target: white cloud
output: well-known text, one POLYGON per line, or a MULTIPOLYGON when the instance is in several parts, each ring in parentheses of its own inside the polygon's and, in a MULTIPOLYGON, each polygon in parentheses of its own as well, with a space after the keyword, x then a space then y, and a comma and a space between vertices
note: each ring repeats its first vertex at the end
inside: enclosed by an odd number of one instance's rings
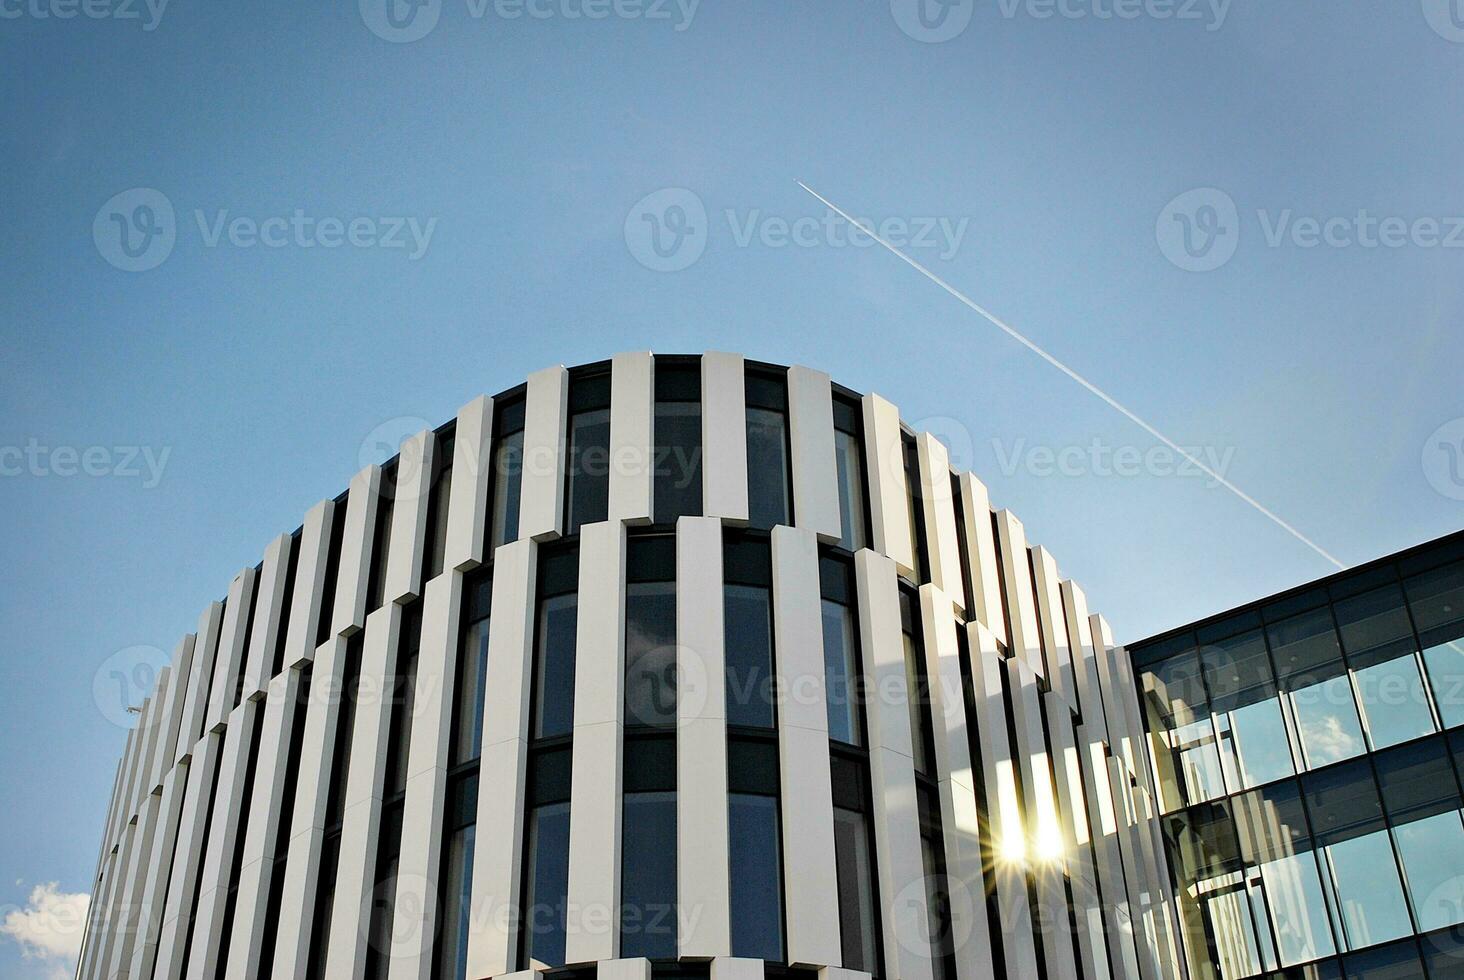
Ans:
POLYGON ((23 958, 38 961, 48 969, 48 976, 57 978, 70 976, 79 955, 90 897, 83 893, 62 893, 55 882, 34 885, 25 907, 6 910, 0 925, 0 933, 10 938, 20 947, 23 958))

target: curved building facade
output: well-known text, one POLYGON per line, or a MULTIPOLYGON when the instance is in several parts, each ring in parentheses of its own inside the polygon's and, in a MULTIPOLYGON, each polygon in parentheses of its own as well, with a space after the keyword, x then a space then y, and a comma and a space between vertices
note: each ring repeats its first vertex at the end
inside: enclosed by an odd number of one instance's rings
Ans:
POLYGON ((546 972, 567 978, 755 980, 766 975, 907 980, 1173 978, 1184 976, 1133 674, 1100 616, 972 474, 953 471, 942 443, 905 426, 888 400, 842 389, 816 370, 770 366, 720 352, 691 357, 636 352, 576 368, 552 367, 404 442, 396 459, 358 472, 343 495, 312 506, 298 530, 279 535, 184 637, 129 734, 107 819, 79 975, 84 978, 368 978, 460 980, 546 972))

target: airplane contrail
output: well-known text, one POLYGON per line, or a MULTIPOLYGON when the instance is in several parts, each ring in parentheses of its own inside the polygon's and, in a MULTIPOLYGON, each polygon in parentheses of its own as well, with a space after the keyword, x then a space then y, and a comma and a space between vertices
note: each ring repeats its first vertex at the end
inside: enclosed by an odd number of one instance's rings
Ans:
POLYGON ((1172 440, 1131 410, 1008 324, 811 188, 801 180, 796 180, 799 186, 826 206, 973 311, 981 316, 1144 430, 1257 511, 1339 569, 1348 567, 1271 510, 1172 440))

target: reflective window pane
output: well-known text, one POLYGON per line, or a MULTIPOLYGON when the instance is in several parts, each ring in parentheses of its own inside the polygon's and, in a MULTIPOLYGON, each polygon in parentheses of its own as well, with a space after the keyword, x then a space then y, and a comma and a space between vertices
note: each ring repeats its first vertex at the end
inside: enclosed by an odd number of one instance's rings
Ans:
POLYGON ((1240 789, 1255 787, 1293 774, 1294 767, 1283 717, 1279 701, 1274 698, 1254 703, 1233 711, 1229 716, 1230 731, 1240 789))
POLYGON ((548 597, 540 602, 536 664, 534 716, 535 720, 534 738, 545 738, 569 734, 573 728, 575 658, 577 627, 577 594, 572 593, 548 597))
POLYGON ((489 620, 485 618, 470 625, 464 638, 461 656, 458 701, 459 706, 455 736, 454 765, 478 758, 481 753, 481 740, 489 632, 489 620))
POLYGON ((493 510, 491 526, 491 542, 495 547, 517 539, 518 531, 522 473, 523 441, 523 430, 502 436, 494 450, 494 463, 493 510))
POLYGON ((1464 640, 1453 640, 1437 644, 1426 649, 1423 654, 1435 703, 1445 728, 1464 725, 1464 640))
POLYGON ((841 536, 839 544, 848 551, 855 551, 865 546, 868 539, 866 527, 866 513, 863 484, 863 462, 861 445, 857 435, 837 429, 835 435, 835 451, 841 523, 841 536))
POLYGON ((1354 671, 1355 683, 1366 723, 1369 739, 1374 750, 1384 748, 1433 732, 1435 728, 1415 656, 1410 654, 1354 671))
POLYGON ((729 797, 729 862, 735 871, 731 878, 730 896, 732 956, 778 961, 783 960, 781 881, 778 801, 776 797, 733 793, 729 797))
POLYGON ((1385 830, 1330 844, 1327 848, 1340 911, 1341 924, 1349 949, 1356 949, 1408 935, 1412 929, 1389 836, 1385 830))
POLYGON ((784 413, 765 408, 747 407, 746 422, 749 522, 752 527, 765 528, 791 523, 792 507, 788 461, 787 419, 784 413))
POLYGON ((1275 691, 1270 660, 1262 633, 1257 630, 1201 647, 1200 658, 1212 710, 1219 712, 1227 711, 1272 697, 1275 691))
POLYGON ((1449 811, 1397 826, 1393 832, 1403 866, 1413 907, 1420 929, 1426 931, 1464 922, 1464 821, 1458 811, 1449 811))
POLYGON ((822 624, 829 732, 831 739, 849 744, 860 744, 859 706, 857 702, 858 690, 857 683, 858 675, 854 611, 840 603, 825 598, 822 602, 822 624))
POLYGON ((1290 966, 1331 954, 1335 951, 1319 874, 1313 853, 1309 851, 1296 855, 1282 858, 1261 866, 1261 872, 1269 900, 1270 913, 1281 965, 1290 966))
POLYGON ((1365 666, 1378 659, 1389 659, 1403 648, 1411 648, 1413 635, 1401 588, 1395 584, 1337 601, 1334 606, 1343 646, 1353 666, 1365 666))
POLYGON ((1443 812, 1458 810, 1463 804, 1444 740, 1436 738, 1419 741, 1376 754, 1373 759, 1385 811, 1394 823, 1404 823, 1443 812))
POLYGON ((1384 827, 1383 807, 1374 780, 1372 766, 1368 760, 1363 759, 1349 764, 1310 774, 1303 779, 1303 787, 1310 814, 1313 834, 1319 844, 1331 844, 1377 832, 1384 827))
POLYGON ((569 482, 567 497, 568 512, 567 521, 568 533, 577 533, 581 524, 605 521, 608 510, 610 417, 609 408, 574 414, 571 418, 566 465, 569 482))
POLYGON ((1341 654, 1333 624, 1331 610, 1322 608, 1266 626, 1266 631, 1278 680, 1296 679, 1284 686, 1293 688, 1302 686, 1334 676, 1342 671, 1341 654))
POLYGON ((526 957, 529 962, 558 967, 564 963, 570 814, 568 802, 538 806, 531 811, 529 820, 525 907, 523 923, 526 957))
POLYGON ((1242 885, 1209 896, 1205 901, 1205 908, 1222 980, 1254 976, 1262 971, 1261 942, 1255 927, 1249 898, 1242 885))
POLYGON ((676 894, 676 801, 674 792, 625 793, 623 809, 622 846, 621 942, 620 955, 624 957, 675 957, 677 950, 676 894))
POLYGON ((1453 636, 1464 635, 1464 564, 1458 563, 1417 575, 1405 580, 1404 586, 1415 627, 1425 643, 1431 645, 1453 636))
POLYGON ((1182 726, 1169 733, 1172 747, 1177 751, 1180 765, 1180 776, 1186 803, 1196 803, 1217 798, 1225 794, 1220 759, 1214 726, 1209 716, 1191 724, 1182 726))
POLYGON ((867 823, 863 814, 853 810, 836 807, 834 811, 838 898, 843 965, 847 969, 870 972, 877 969, 875 939, 874 875, 867 823))
POLYGON ((627 724, 672 727, 676 720, 676 611, 674 582, 628 583, 626 590, 626 622, 625 655, 626 659, 625 712, 627 724))
POLYGON ((755 586, 730 584, 724 587, 724 620, 727 723, 731 724, 770 728, 774 726, 771 597, 769 590, 755 586))
POLYGON ((683 401, 664 402, 658 401, 655 406, 653 492, 654 519, 656 523, 673 523, 682 515, 700 515, 702 508, 701 443, 701 407, 699 402, 683 401))
POLYGON ((1345 958, 1343 971, 1345 980, 1420 980, 1424 975, 1414 942, 1410 941, 1391 946, 1355 954, 1345 958))
POLYGON ((1315 768, 1356 756, 1364 751, 1364 742, 1349 677, 1345 672, 1324 682, 1293 691, 1291 699, 1302 750, 1308 768, 1315 768))
POLYGON ((444 908, 442 918, 442 934, 439 940, 438 977, 465 977, 471 907, 470 896, 472 879, 475 837, 475 825, 470 825, 455 832, 450 839, 444 875, 444 908))

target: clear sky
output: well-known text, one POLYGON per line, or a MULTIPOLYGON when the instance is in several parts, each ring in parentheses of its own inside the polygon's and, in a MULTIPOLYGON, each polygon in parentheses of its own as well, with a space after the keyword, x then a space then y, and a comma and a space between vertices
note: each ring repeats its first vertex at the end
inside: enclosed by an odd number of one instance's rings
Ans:
MULTIPOLYGON (((172 647, 234 575, 319 499, 336 494, 402 418, 442 422, 476 394, 499 391, 546 364, 588 362, 625 349, 742 351, 757 359, 813 365, 941 433, 1111 620, 1120 639, 1136 638, 1332 571, 1322 557, 1222 487, 1149 453, 1157 440, 882 249, 858 246, 795 179, 910 245, 909 253, 1218 470, 1341 561, 1353 564, 1464 526, 1464 475, 1449 465, 1463 442, 1464 282, 1464 15, 1444 0, 1200 0, 983 0, 917 9, 913 0, 532 0, 447 0, 237 4, 87 0, 94 18, 60 0, 0 0, 0 269, 0 468, 7 559, 0 563, 0 799, 0 905, 88 890, 112 772, 126 734, 92 692, 118 650, 172 647)), ((18 943, 35 921, 20 916, 0 939, 0 974, 47 976, 65 959, 18 943)))

